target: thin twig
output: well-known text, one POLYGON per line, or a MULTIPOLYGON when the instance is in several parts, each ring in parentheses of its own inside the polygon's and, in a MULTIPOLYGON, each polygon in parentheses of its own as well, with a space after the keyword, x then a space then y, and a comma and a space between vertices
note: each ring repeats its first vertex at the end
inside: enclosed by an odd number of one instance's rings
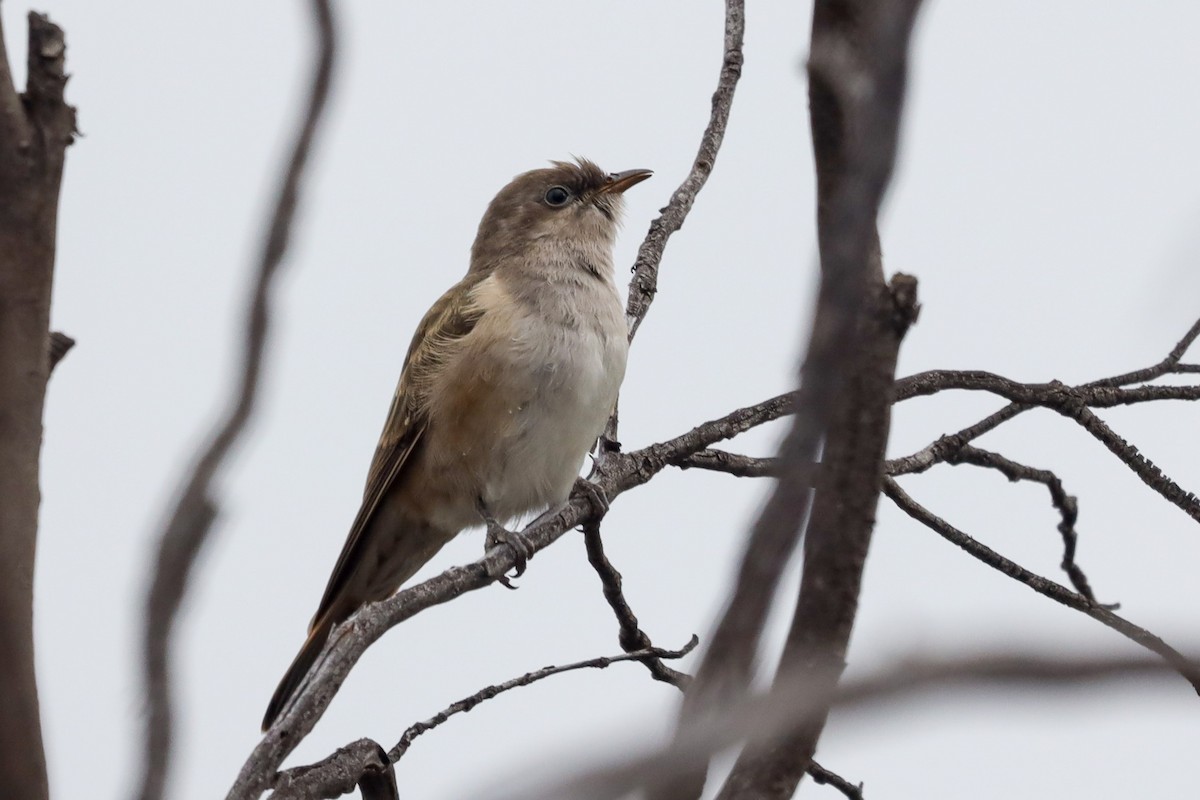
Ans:
POLYGON ((1128 388, 1105 385, 1085 385, 1078 387, 1069 387, 1058 381, 1040 384, 1021 383, 991 372, 976 370, 931 370, 902 378, 896 382, 897 402, 916 397, 929 396, 946 390, 986 391, 1014 402, 1029 405, 1056 406, 1070 400, 1092 408, 1105 408, 1164 400, 1183 400, 1188 401, 1200 399, 1200 386, 1151 385, 1128 388))
POLYGON ((778 459, 773 457, 754 457, 732 453, 714 448, 708 448, 673 460, 670 465, 685 469, 699 469, 724 473, 739 477, 777 477, 781 471, 778 459))
POLYGON ((891 461, 893 475, 921 473, 940 462, 946 461, 969 442, 1029 409, 1037 407, 1048 408, 1076 421, 1126 464, 1148 486, 1196 520, 1200 522, 1200 500, 1183 489, 1092 412, 1090 408, 1103 408, 1162 400, 1200 400, 1200 386, 1144 386, 1127 389, 1094 384, 1070 387, 1058 382, 1043 384, 1021 384, 991 373, 934 371, 906 378, 897 383, 907 397, 921 396, 945 389, 969 389, 989 391, 1012 400, 1010 404, 981 421, 953 435, 943 436, 920 451, 891 461))
POLYGON ((1165 358, 1157 364, 1150 367, 1102 379, 1085 384, 1084 388, 1111 386, 1121 386, 1148 381, 1175 372, 1189 372, 1194 370, 1188 369, 1179 369, 1181 359, 1200 335, 1200 319, 1197 319, 1191 327, 1175 345, 1165 358))
POLYGON ((1101 443, 1140 478, 1142 482, 1169 502, 1188 514, 1194 520, 1200 523, 1200 500, 1192 493, 1185 490, 1140 452, 1136 447, 1125 440, 1089 409, 1079 404, 1068 404, 1054 410, 1074 420, 1101 443))
MULTIPOLYGON (((1053 507, 1059 512, 1061 520, 1057 528, 1063 538, 1064 550, 1061 567, 1067 574, 1076 590, 1093 603, 1098 603, 1085 574, 1075 561, 1075 555, 1078 537, 1075 526, 1078 516, 1078 504, 1076 498, 1066 492, 1060 480, 1054 472, 1031 467, 1008 458, 998 453, 967 445, 949 458, 946 462, 952 464, 964 463, 997 470, 1011 481, 1030 481, 1042 484, 1048 489, 1053 507)), ((1119 604, 1102 604, 1106 608, 1114 611, 1119 608, 1119 604)))
POLYGON ((864 800, 863 789, 863 784, 852 784, 844 778, 824 767, 815 761, 811 761, 808 769, 808 773, 815 783, 823 785, 831 785, 844 795, 849 800, 864 800))
MULTIPOLYGON (((921 450, 910 455, 893 459, 893 475, 920 473, 941 462, 962 446, 1030 409, 1036 406, 1013 402, 979 421, 951 435, 944 435, 921 450)), ((1181 365, 1181 359, 1200 335, 1200 319, 1198 319, 1176 343, 1166 357, 1155 365, 1083 384, 1075 389, 1084 391, 1106 387, 1126 386, 1130 384, 1153 380, 1168 374, 1191 372, 1190 365, 1181 365)), ((897 403, 903 398, 916 387, 906 378, 897 382, 897 403)))
POLYGON ((312 11, 318 38, 306 108, 280 186, 258 264, 252 296, 245 323, 241 373, 228 410, 199 451, 162 529, 152 583, 147 595, 144 648, 147 713, 144 734, 144 762, 139 793, 142 800, 159 800, 164 794, 172 740, 172 722, 169 653, 173 627, 196 556, 205 542, 219 507, 212 487, 222 466, 243 433, 254 411, 264 360, 274 281, 286 252, 305 169, 330 90, 335 56, 335 29, 330 0, 312 0, 312 11))
MULTIPOLYGON (((641 630, 636 616, 623 593, 621 574, 612 564, 605 554, 598 520, 592 520, 582 526, 588 560, 600 579, 604 596, 614 613, 619 625, 618 642, 626 653, 645 651, 654 647, 649 636, 641 630)), ((670 684, 684 691, 691 679, 690 675, 667 667, 660 658, 646 658, 643 662, 654 679, 670 684)), ((694 635, 688 646, 693 648, 699 639, 694 635)))
POLYGON ((902 511, 982 562, 1058 603, 1081 612, 1111 628, 1135 643, 1158 655, 1189 682, 1200 695, 1200 666, 1183 655, 1156 635, 1057 583, 1032 572, 1001 555, 936 515, 909 496, 891 477, 885 479, 884 492, 902 511))
POLYGON ((611 656, 595 658, 559 666, 548 666, 502 683, 486 687, 478 692, 451 705, 430 719, 415 724, 409 727, 389 753, 389 759, 394 763, 400 759, 418 736, 440 725, 453 715, 468 712, 481 703, 509 690, 526 686, 557 674, 583 669, 604 669, 612 664, 628 661, 645 661, 649 659, 679 659, 691 652, 699 644, 695 636, 681 648, 676 650, 651 647, 611 656))
POLYGON ((797 394, 792 391, 744 408, 738 409, 720 418, 706 422, 677 437, 631 452, 625 455, 647 478, 668 466, 681 464, 691 456, 707 449, 714 443, 732 438, 751 429, 793 413, 797 394))
MULTIPOLYGON (((965 371, 943 370, 932 370, 903 378, 897 381, 896 402, 914 397, 927 395, 947 389, 983 390, 996 392, 1015 402, 1029 402, 1020 393, 1039 392, 1049 387, 1063 385, 1057 382, 1045 384, 1021 384, 990 372, 974 370, 965 371)), ((1168 355, 1155 365, 1086 383, 1072 389, 1090 406, 1099 407, 1101 403, 1093 398, 1105 397, 1104 389, 1113 389, 1153 380, 1168 374, 1180 374, 1194 371, 1192 366, 1179 363, 1183 356, 1200 335, 1200 318, 1174 345, 1168 355)), ((1110 402, 1106 405, 1116 405, 1120 402, 1110 402)), ((1120 393, 1107 396, 1122 397, 1120 393)), ((1167 388, 1163 387, 1141 387, 1146 388, 1167 388)))
POLYGON ((712 98, 712 111, 691 169, 658 217, 653 221, 636 257, 628 293, 627 316, 630 341, 634 338, 656 294, 658 271, 669 237, 682 227, 697 197, 712 171, 727 127, 735 90, 742 73, 744 26, 744 0, 727 0, 725 14, 724 52, 718 83, 712 98))
POLYGON ((450 705, 429 719, 414 724, 407 728, 395 746, 386 753, 371 739, 360 740, 338 750, 319 763, 289 769, 276 774, 272 784, 272 800, 294 800, 318 798, 336 798, 350 791, 361 782, 365 773, 386 774, 406 753, 416 738, 446 722, 450 717, 468 712, 482 703, 510 690, 528 685, 562 673, 585 669, 603 669, 615 663, 639 660, 677 659, 687 655, 698 643, 694 638, 679 651, 652 647, 612 656, 596 658, 559 666, 548 666, 502 683, 489 686, 450 705))
MULTIPOLYGON (((744 25, 744 0, 727 0, 726 6, 722 65, 712 100, 710 118, 702 136, 692 167, 657 218, 652 221, 631 269, 633 274, 629 285, 626 318, 630 343, 634 338, 652 303, 657 290, 658 271, 669 239, 684 223, 715 165, 729 119, 735 90, 742 73, 744 25)), ((614 449, 619 448, 619 408, 613 408, 600 441, 599 452, 601 458, 614 449)))
POLYGON ((944 461, 968 443, 1014 418, 1034 406, 1011 403, 981 420, 953 434, 943 435, 933 442, 915 453, 889 460, 889 475, 919 474, 944 461))
MULTIPOLYGON (((1048 408, 1075 421, 1109 450, 1150 488, 1200 523, 1200 499, 1184 489, 1091 411, 1091 407, 1104 407, 1168 399, 1200 399, 1200 386, 1147 386, 1125 389, 1098 382, 1077 387, 1069 387, 1056 381, 1045 384, 1021 384, 989 372, 946 372, 936 371, 912 376, 901 381, 909 397, 950 388, 983 390, 993 392, 1013 401, 1011 405, 984 421, 996 419, 1012 408, 1009 418, 1026 409, 1038 406, 1048 408)), ((896 474, 921 472, 939 461, 948 460, 979 432, 980 424, 951 437, 943 437, 913 456, 895 460, 896 474)), ((1143 370, 1129 375, 1148 374, 1143 370)))

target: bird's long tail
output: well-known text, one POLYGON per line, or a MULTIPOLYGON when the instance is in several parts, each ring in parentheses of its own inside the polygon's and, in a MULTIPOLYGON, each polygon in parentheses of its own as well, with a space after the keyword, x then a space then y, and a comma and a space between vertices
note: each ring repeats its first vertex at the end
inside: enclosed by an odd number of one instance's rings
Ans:
POLYGON ((333 614, 327 612, 313 626, 306 640, 282 679, 270 700, 262 722, 262 731, 267 731, 285 709, 305 679, 309 671, 320 654, 336 623, 333 614))

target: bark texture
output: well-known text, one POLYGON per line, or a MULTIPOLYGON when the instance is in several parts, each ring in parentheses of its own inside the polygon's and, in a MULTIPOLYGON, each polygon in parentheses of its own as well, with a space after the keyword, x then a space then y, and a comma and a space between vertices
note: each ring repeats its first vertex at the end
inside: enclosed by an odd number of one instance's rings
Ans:
POLYGON ((65 42, 62 30, 40 14, 29 14, 28 84, 24 93, 15 91, 0 29, 0 319, 0 797, 44 800, 48 795, 33 651, 33 579, 40 498, 39 471, 44 399, 51 363, 49 320, 56 238, 58 200, 66 147, 74 140, 75 111, 63 102, 65 42))

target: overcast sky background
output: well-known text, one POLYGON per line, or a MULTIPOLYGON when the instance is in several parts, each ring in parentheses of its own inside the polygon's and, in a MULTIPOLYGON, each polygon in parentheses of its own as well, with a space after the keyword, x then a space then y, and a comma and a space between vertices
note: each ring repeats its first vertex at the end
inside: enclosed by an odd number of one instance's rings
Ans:
MULTIPOLYGON (((621 0, 602 4, 544 3, 339 3, 343 42, 337 84, 281 288, 258 423, 224 479, 225 510, 203 557, 179 627, 175 663, 180 732, 172 798, 222 797, 255 743, 265 702, 299 644, 352 517, 411 331, 429 304, 465 270, 473 233, 487 201, 513 174, 578 153, 611 170, 651 167, 657 175, 632 191, 617 260, 622 285, 642 234, 691 165, 721 60, 723 6, 718 2, 621 0)), ((79 342, 50 381, 36 596, 38 664, 52 788, 56 798, 122 796, 133 783, 140 703, 138 630, 152 536, 189 453, 210 426, 231 382, 248 271, 306 77, 311 39, 304 3, 217 1, 199 4, 46 0, 38 6, 67 30, 70 97, 85 135, 68 153, 53 322, 79 342)), ((924 310, 903 346, 900 374, 936 367, 990 369, 1020 380, 1082 381, 1157 362, 1200 313, 1199 4, 1168 0, 1124 4, 932 1, 919 22, 899 167, 882 223, 886 269, 917 274, 924 310)), ((622 397, 622 441, 633 449, 790 388, 814 285, 813 177, 802 72, 811 8, 803 2, 751 2, 743 76, 716 171, 663 261, 659 296, 636 341, 622 397)), ((817 754, 822 763, 882 798, 1029 798, 1171 796, 1194 792, 1200 717, 1192 690, 1176 679, 1145 688, 1099 687, 1053 695, 950 694, 833 719, 817 754)), ((575 533, 534 559, 517 592, 490 588, 415 617, 372 648, 290 764, 308 763, 365 734, 390 747, 409 724, 480 688, 538 667, 617 652, 616 627, 575 533)), ((1128 647, 1119 635, 989 570, 882 503, 849 661, 856 675, 906 655, 1012 648, 1057 653, 1109 652, 1128 647)), ((466 799, 514 772, 544 777, 600 753, 632 752, 669 730, 678 695, 633 664, 557 677, 495 700, 419 739, 397 769, 405 797, 466 799)), ((1200 531, 1067 420, 1034 411, 982 442, 1059 475, 1081 504, 1079 558, 1101 600, 1180 647, 1195 642, 1200 531)), ((615 502, 603 531, 634 608, 656 644, 673 647, 707 631, 728 587, 741 536, 768 486, 720 475, 669 472, 615 502)), ((1057 519, 1040 487, 1011 486, 996 474, 943 467, 903 483, 918 500, 1025 566, 1062 582, 1057 519)), ((1161 404, 1101 414, 1187 489, 1200 487, 1198 407, 1161 404)), ((905 454, 1003 404, 963 394, 907 402, 895 413, 891 454, 905 454)), ((468 533, 443 550, 422 576, 478 557, 483 534, 468 533)), ((2 9, 12 59, 22 72, 25 3, 9 0, 2 9)), ((782 428, 749 434, 734 450, 770 453, 782 428)), ((805 783, 801 796, 836 797, 834 790, 805 783)))

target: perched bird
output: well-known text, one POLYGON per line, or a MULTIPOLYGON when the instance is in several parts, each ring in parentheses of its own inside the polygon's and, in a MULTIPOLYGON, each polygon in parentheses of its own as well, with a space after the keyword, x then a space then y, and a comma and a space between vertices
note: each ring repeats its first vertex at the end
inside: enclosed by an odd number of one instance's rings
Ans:
POLYGON ((498 522, 564 503, 616 400, 625 369, 628 344, 626 322, 614 279, 612 253, 625 190, 653 174, 644 168, 608 174, 584 159, 520 174, 504 187, 488 206, 475 237, 467 275, 440 298, 426 314, 413 337, 368 476, 363 500, 310 626, 307 639, 272 697, 263 721, 264 731, 277 719, 307 675, 334 627, 366 603, 387 598, 465 527, 486 523, 489 545, 509 543, 522 559, 528 545, 498 522))

